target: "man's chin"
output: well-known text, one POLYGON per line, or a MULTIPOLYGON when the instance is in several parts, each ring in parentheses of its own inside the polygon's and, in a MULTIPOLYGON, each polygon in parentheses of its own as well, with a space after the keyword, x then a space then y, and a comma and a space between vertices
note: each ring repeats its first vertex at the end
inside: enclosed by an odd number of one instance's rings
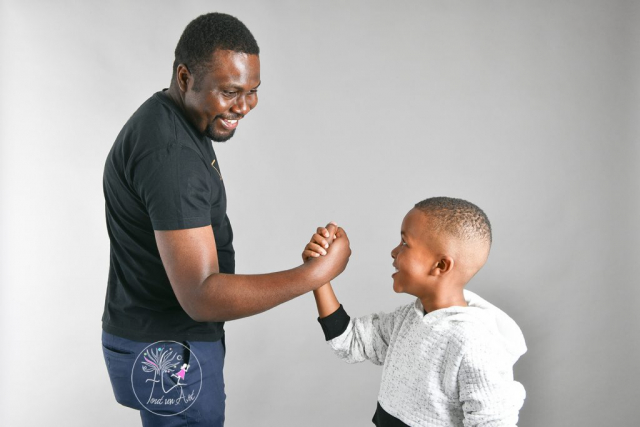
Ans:
POLYGON ((229 132, 230 133, 221 134, 209 128, 206 133, 206 134, 212 141, 217 142, 225 142, 232 138, 235 132, 235 129, 229 132))

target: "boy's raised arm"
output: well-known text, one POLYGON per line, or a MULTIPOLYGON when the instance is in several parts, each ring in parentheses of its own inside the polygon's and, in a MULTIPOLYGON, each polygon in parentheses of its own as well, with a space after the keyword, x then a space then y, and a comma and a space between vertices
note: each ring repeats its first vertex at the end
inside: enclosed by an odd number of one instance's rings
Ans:
MULTIPOLYGON (((303 261, 307 261, 312 258, 318 257, 326 254, 326 250, 333 241, 339 234, 341 238, 346 238, 346 235, 342 229, 339 229, 335 223, 329 223, 326 228, 320 226, 317 230, 317 233, 313 235, 302 254, 303 261)), ((326 284, 313 291, 318 311, 319 317, 324 318, 334 313, 340 308, 340 304, 337 299, 330 283, 326 284)))
MULTIPOLYGON (((373 314, 352 320, 337 300, 330 282, 313 291, 319 315, 319 322, 323 330, 325 337, 336 354, 349 363, 361 362, 367 359, 375 364, 381 365, 384 361, 394 322, 396 312, 389 314, 381 313, 373 314)), ((329 223, 326 228, 319 227, 301 255, 304 261, 325 255, 325 249, 332 245, 349 243, 340 241, 347 239, 345 231, 334 223, 329 223)))
POLYGON ((319 316, 321 318, 325 318, 334 313, 340 308, 340 304, 337 299, 333 290, 330 283, 326 283, 326 284, 315 290, 313 292, 315 298, 319 316))

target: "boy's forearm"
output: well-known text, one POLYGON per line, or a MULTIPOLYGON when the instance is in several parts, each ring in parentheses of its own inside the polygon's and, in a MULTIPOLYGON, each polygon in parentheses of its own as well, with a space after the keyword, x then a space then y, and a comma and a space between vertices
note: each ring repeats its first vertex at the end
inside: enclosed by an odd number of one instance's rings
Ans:
POLYGON ((326 284, 315 290, 313 292, 315 298, 318 311, 320 318, 324 318, 330 315, 336 311, 340 307, 340 303, 338 301, 332 288, 330 283, 326 283, 326 284))

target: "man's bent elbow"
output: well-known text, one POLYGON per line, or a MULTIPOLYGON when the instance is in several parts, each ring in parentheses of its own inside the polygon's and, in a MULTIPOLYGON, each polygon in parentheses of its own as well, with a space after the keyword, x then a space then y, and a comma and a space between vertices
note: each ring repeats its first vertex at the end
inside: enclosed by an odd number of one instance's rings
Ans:
POLYGON ((200 313, 197 311, 192 310, 188 310, 184 309, 187 314, 193 321, 198 322, 207 322, 206 318, 200 313))
POLYGON ((210 308, 206 310, 203 308, 197 308, 191 307, 188 309, 183 307, 188 316, 195 322, 221 322, 227 320, 222 316, 214 310, 210 308))
POLYGON ((189 301, 184 303, 180 302, 181 307, 192 320, 196 322, 219 322, 224 320, 218 311, 200 297, 194 297, 189 301))
POLYGON ((221 307, 217 307, 210 302, 208 302, 203 298, 198 297, 193 299, 190 303, 184 304, 180 304, 189 317, 196 322, 223 322, 229 320, 231 320, 221 307))
MULTIPOLYGON (((220 311, 211 300, 210 296, 210 292, 206 292, 207 287, 207 279, 201 284, 193 286, 184 286, 180 288, 174 287, 176 296, 180 305, 187 315, 195 322, 218 322, 226 320, 220 311)), ((210 279, 217 274, 215 273, 207 278, 210 279)))

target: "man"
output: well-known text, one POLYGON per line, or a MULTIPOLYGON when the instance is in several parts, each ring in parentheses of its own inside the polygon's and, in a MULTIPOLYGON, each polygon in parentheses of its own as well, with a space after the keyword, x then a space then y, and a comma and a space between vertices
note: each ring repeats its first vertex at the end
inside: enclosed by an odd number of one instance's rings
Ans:
POLYGON ((232 228, 226 213, 226 198, 223 176, 210 140, 221 142, 231 139, 240 122, 257 104, 257 90, 260 83, 259 48, 250 31, 237 19, 226 14, 212 13, 197 18, 187 26, 176 47, 172 81, 169 89, 155 94, 136 111, 120 132, 106 161, 104 179, 107 224, 111 245, 110 271, 103 320, 103 351, 116 399, 119 403, 139 410, 144 426, 223 425, 225 398, 222 371, 225 356, 223 321, 254 315, 317 288, 344 271, 350 252, 347 239, 338 239, 324 256, 287 271, 261 275, 234 275, 235 269, 232 228))

